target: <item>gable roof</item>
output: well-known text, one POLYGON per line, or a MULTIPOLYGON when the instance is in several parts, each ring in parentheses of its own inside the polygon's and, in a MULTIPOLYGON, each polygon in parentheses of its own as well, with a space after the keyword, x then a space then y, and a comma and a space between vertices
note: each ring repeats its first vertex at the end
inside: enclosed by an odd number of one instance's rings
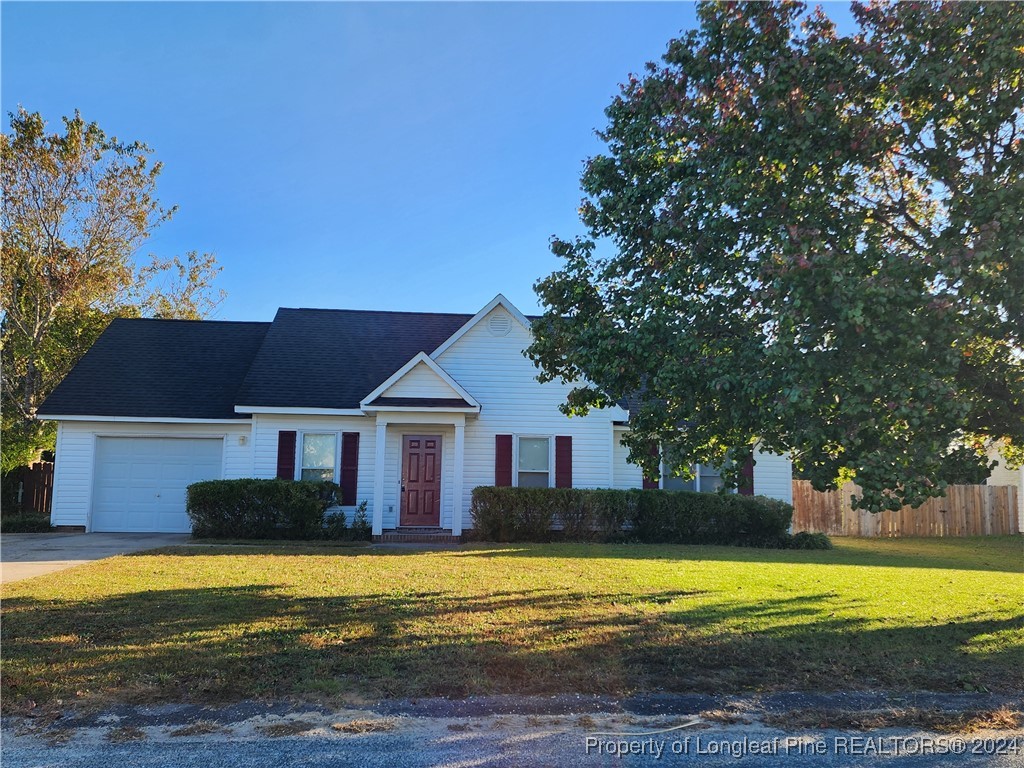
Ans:
POLYGON ((431 353, 431 357, 436 358, 452 346, 470 330, 497 307, 501 306, 529 332, 531 328, 531 321, 516 308, 509 300, 500 293, 478 312, 467 320, 465 324, 446 339, 431 353))
POLYGON ((269 327, 270 323, 141 319, 115 319, 78 363, 38 409, 41 417, 68 415, 218 419, 240 418, 234 411, 235 396, 269 327))
POLYGON ((282 308, 278 312, 246 376, 235 401, 242 411, 246 407, 359 409, 361 400, 417 354, 435 349, 470 320, 471 314, 455 314, 345 310, 294 309, 282 308))
POLYGON ((461 408, 480 408, 480 403, 443 369, 440 365, 424 352, 419 352, 361 400, 361 407, 374 406, 423 407, 438 407, 453 406, 461 408), (444 396, 428 395, 421 395, 410 397, 389 394, 400 382, 421 365, 427 368, 435 381, 441 384, 444 391, 444 396))
POLYGON ((41 418, 82 418, 203 419, 248 418, 251 412, 362 412, 364 406, 477 409, 481 406, 432 359, 500 305, 528 329, 530 321, 500 294, 477 314, 281 308, 272 323, 138 319, 116 319, 39 409, 41 418), (416 357, 454 387, 450 397, 433 392, 389 392, 382 385, 416 357))

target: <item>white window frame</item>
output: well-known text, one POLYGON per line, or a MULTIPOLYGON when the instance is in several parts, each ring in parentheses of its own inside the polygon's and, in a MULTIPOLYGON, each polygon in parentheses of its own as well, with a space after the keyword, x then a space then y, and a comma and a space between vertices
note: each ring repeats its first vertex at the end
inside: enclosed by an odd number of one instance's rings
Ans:
POLYGON ((519 487, 519 442, 521 438, 530 439, 547 439, 549 447, 548 468, 548 488, 555 487, 554 483, 555 461, 555 436, 547 434, 519 433, 513 435, 513 452, 512 461, 513 473, 512 482, 514 487, 519 487))
MULTIPOLYGON (((695 462, 694 466, 694 487, 693 492, 702 492, 701 485, 701 470, 704 465, 695 462)), ((662 462, 660 466, 659 479, 659 489, 664 489, 667 469, 666 463, 662 462)), ((739 488, 735 488, 728 489, 728 493, 738 493, 739 488)))
POLYGON ((297 431, 295 469, 295 480, 301 480, 303 468, 303 455, 304 439, 306 435, 327 435, 334 436, 335 440, 335 461, 334 461, 332 482, 340 484, 341 438, 341 432, 333 430, 324 430, 311 429, 307 430, 297 431))

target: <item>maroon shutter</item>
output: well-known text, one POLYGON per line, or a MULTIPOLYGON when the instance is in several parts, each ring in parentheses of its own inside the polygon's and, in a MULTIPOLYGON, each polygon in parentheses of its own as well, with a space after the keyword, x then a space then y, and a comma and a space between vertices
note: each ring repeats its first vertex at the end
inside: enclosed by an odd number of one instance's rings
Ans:
POLYGON ((495 435, 495 486, 512 486, 512 435, 495 435))
POLYGON ((572 488, 572 436, 555 436, 555 487, 562 488, 572 488))
MULTIPOLYGON (((660 486, 660 477, 655 477, 654 479, 650 479, 645 476, 643 479, 643 489, 658 489, 660 486)), ((649 455, 654 456, 658 456, 659 452, 657 444, 652 442, 649 447, 649 455)))
POLYGON ((342 437, 341 466, 341 504, 345 506, 355 505, 357 496, 358 470, 358 453, 360 433, 356 432, 343 432, 342 437))
POLYGON ((751 496, 754 495, 754 462, 752 456, 746 460, 741 471, 741 477, 738 489, 738 494, 751 496))
POLYGON ((277 478, 291 480, 295 479, 296 443, 296 439, 297 435, 296 431, 279 431, 278 443, 277 466, 277 478))

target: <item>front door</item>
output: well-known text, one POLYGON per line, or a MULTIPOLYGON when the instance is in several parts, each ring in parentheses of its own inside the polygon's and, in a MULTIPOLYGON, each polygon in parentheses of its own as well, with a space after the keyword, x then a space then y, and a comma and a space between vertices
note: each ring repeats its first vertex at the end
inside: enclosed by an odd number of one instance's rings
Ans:
POLYGON ((441 435, 403 435, 400 526, 422 526, 439 527, 440 521, 441 435))

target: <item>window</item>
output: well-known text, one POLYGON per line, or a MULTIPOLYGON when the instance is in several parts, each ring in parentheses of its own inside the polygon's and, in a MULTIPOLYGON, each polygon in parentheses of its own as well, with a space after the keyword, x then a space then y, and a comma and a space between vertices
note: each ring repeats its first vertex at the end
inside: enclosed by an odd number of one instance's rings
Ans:
POLYGON ((517 486, 522 487, 551 487, 551 439, 547 437, 518 437, 517 486))
POLYGON ((673 476, 667 473, 663 473, 661 488, 665 490, 672 490, 677 491, 679 490, 694 491, 696 488, 695 478, 685 479, 679 476, 673 476))
POLYGON ((667 472, 663 471, 660 487, 665 490, 681 490, 707 492, 716 492, 725 486, 721 476, 720 469, 707 465, 698 464, 690 467, 695 476, 688 480, 678 476, 672 476, 667 472))
POLYGON ((337 447, 338 437, 336 433, 303 433, 301 447, 300 480, 329 481, 334 481, 336 477, 335 470, 337 462, 337 447))
POLYGON ((719 469, 708 465, 699 465, 699 490, 702 492, 718 492, 724 485, 719 469))

